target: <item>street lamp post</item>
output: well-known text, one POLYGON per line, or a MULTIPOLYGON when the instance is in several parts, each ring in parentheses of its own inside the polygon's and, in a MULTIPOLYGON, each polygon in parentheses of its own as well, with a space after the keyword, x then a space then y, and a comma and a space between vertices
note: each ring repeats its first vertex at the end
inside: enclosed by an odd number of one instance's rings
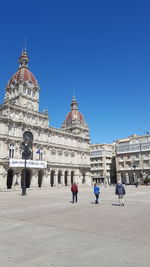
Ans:
POLYGON ((22 150, 22 158, 25 160, 24 165, 24 170, 22 184, 22 196, 26 196, 26 170, 27 160, 31 158, 31 156, 32 152, 31 152, 33 141, 33 136, 31 132, 26 131, 26 133, 25 131, 23 135, 22 150))
POLYGON ((22 196, 26 196, 26 167, 27 159, 31 158, 30 157, 31 151, 30 152, 29 147, 26 143, 24 144, 24 143, 22 144, 23 146, 22 158, 25 160, 24 165, 24 170, 22 184, 22 196))
MULTIPOLYGON (((22 190, 22 196, 26 196, 26 157, 24 158, 24 155, 23 158, 25 159, 24 172, 23 175, 22 190)), ((24 152, 25 154, 25 149, 24 152)))

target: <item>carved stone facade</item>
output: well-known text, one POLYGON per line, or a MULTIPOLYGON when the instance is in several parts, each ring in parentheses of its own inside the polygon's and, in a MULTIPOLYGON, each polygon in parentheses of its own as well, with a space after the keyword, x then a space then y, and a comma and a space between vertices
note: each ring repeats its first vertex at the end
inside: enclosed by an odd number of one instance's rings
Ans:
POLYGON ((8 189, 21 186, 21 180, 24 174, 24 168, 18 167, 10 167, 10 159, 22 159, 20 148, 24 131, 31 131, 34 137, 32 156, 32 160, 38 161, 41 160, 47 162, 47 169, 27 168, 26 177, 26 183, 27 187, 60 186, 69 185, 75 181, 81 185, 91 185, 90 168, 90 157, 89 130, 83 116, 78 109, 78 104, 74 96, 71 105, 71 110, 68 114, 61 128, 57 129, 49 126, 48 111, 46 110, 42 113, 39 112, 39 94, 40 88, 33 74, 29 71, 28 66, 29 59, 26 52, 22 52, 19 61, 20 63, 18 71, 12 76, 6 87, 6 92, 3 104, 0 105, 0 180, 0 188, 8 188, 8 189))

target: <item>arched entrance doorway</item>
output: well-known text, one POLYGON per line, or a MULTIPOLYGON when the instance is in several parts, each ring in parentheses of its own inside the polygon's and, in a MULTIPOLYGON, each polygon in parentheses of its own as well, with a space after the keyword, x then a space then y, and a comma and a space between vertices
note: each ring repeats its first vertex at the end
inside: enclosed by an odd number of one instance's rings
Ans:
POLYGON ((52 188, 54 184, 54 177, 55 171, 53 170, 52 169, 50 179, 50 184, 52 188))
POLYGON ((62 172, 60 170, 58 173, 58 184, 61 184, 61 178, 62 172))
POLYGON ((38 187, 41 187, 42 186, 43 174, 42 170, 39 170, 38 175, 38 187))
POLYGON ((74 171, 71 171, 71 184, 75 183, 74 182, 74 171))
POLYGON ((7 189, 11 189, 13 181, 13 170, 9 169, 11 170, 8 170, 7 175, 7 183, 6 186, 7 184, 7 189))
MULTIPOLYGON (((31 180, 31 173, 29 169, 26 169, 26 175, 25 180, 26 188, 30 188, 31 180)), ((21 185, 22 187, 24 176, 24 174, 25 170, 23 169, 21 173, 21 185)))
POLYGON ((68 182, 67 175, 68 177, 68 173, 69 172, 65 171, 65 177, 64 181, 65 179, 64 183, 65 181, 65 186, 67 186, 68 182))

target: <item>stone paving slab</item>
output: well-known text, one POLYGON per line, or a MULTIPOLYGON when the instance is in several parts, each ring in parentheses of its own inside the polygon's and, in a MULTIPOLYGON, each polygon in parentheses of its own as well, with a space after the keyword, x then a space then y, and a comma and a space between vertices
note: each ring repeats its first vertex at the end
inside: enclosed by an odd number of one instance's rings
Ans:
POLYGON ((118 200, 114 193, 114 187, 101 188, 100 202, 99 206, 94 204, 93 188, 80 188, 78 198, 79 202, 72 205, 70 187, 54 188, 37 190, 27 189, 27 197, 22 197, 20 191, 0 192, 0 267, 47 267, 51 266, 58 267, 75 267, 79 266, 94 267, 108 267, 112 266, 117 267, 124 266, 133 267, 150 267, 150 187, 145 187, 141 186, 137 188, 130 186, 126 188, 127 193, 125 197, 125 207, 118 206, 118 200))

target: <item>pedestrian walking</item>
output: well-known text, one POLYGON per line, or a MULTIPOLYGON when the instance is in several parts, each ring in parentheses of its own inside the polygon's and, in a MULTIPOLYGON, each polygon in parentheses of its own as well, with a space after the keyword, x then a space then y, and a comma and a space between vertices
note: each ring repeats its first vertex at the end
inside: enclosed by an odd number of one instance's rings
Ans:
POLYGON ((96 204, 98 204, 99 197, 100 193, 100 189, 98 185, 95 183, 94 186, 94 193, 96 198, 95 203, 96 204))
POLYGON ((77 184, 74 182, 71 187, 72 197, 72 203, 77 202, 78 188, 77 184))
POLYGON ((118 182, 115 189, 115 194, 118 195, 119 202, 120 206, 124 206, 124 196, 126 192, 125 193, 125 188, 122 184, 118 182))

